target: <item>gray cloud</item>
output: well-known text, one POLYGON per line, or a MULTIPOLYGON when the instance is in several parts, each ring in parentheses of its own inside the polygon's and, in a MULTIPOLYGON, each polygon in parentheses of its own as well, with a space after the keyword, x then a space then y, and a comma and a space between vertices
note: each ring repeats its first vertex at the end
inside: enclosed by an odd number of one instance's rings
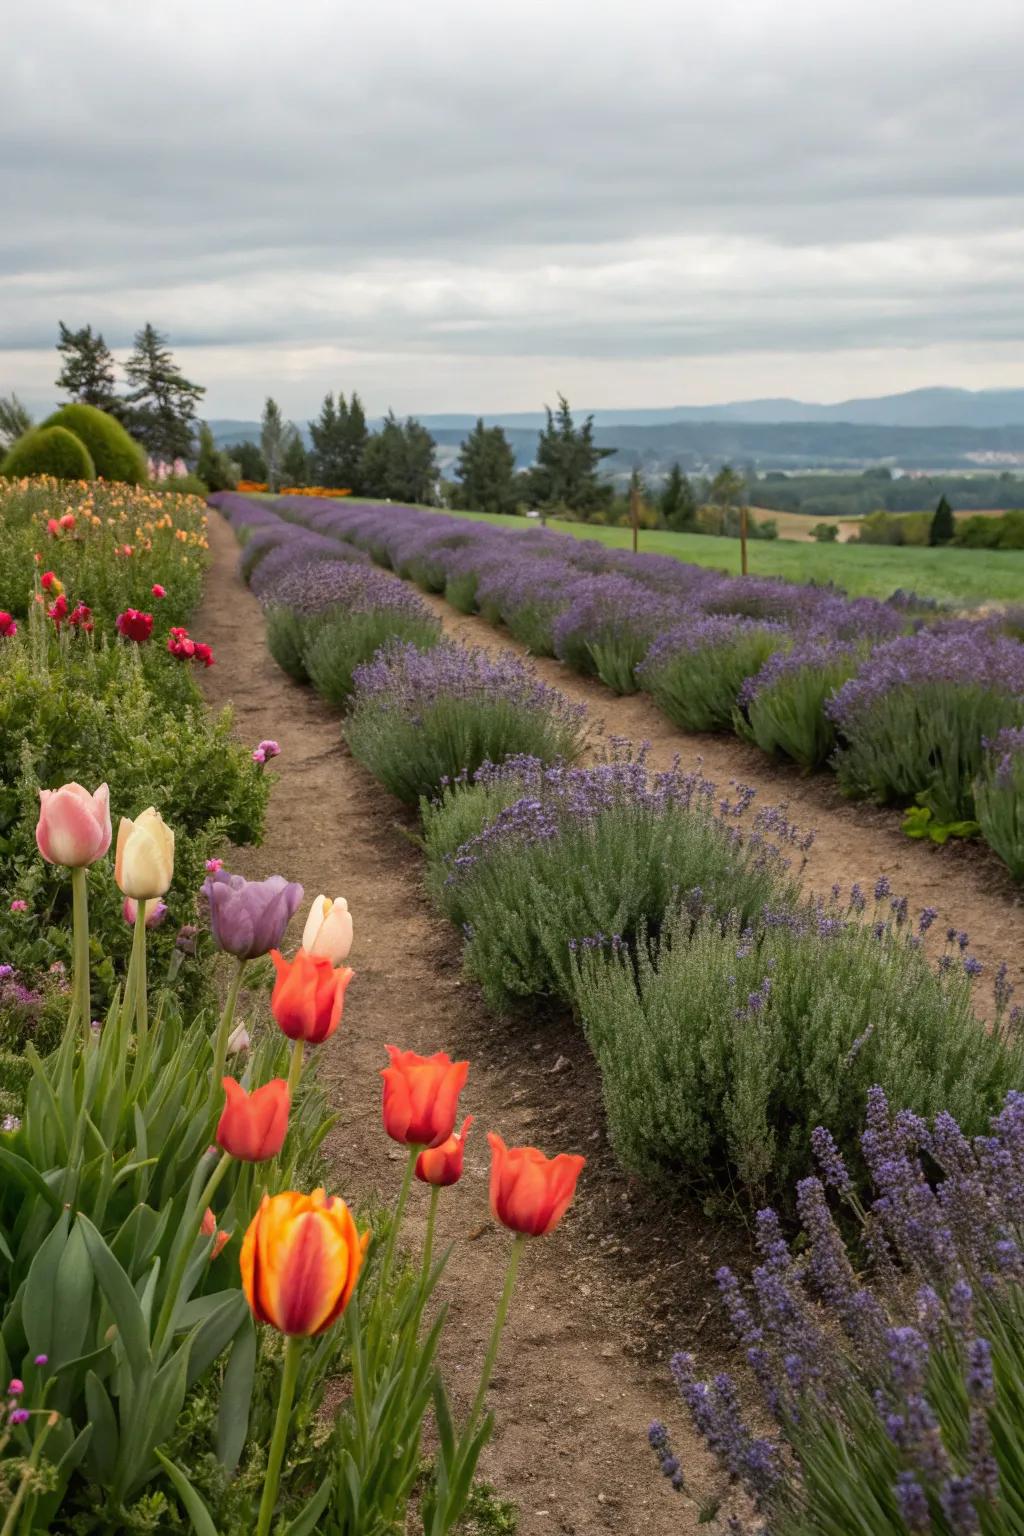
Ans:
MULTIPOLYGON (((604 4, 439 0, 428 7, 396 0, 361 9, 329 0, 128 6, 121 0, 51 0, 44 33, 24 0, 4 19, 7 76, 0 104, 0 175, 5 201, 0 252, 0 382, 46 393, 57 317, 99 325, 119 348, 150 317, 184 349, 203 349, 213 410, 249 409, 278 380, 258 368, 282 368, 292 411, 312 410, 324 371, 339 365, 401 399, 409 378, 387 376, 401 358, 437 359, 433 396, 403 405, 473 407, 460 390, 471 382, 487 407, 535 404, 515 394, 589 365, 595 386, 629 404, 679 362, 680 398, 688 360, 703 359, 715 379, 740 355, 796 393, 826 392, 841 375, 827 354, 847 355, 851 379, 889 353, 912 383, 924 368, 946 370, 943 382, 980 383, 978 348, 992 348, 993 382, 1005 382, 1024 316, 1024 110, 1017 79, 1024 18, 1017 0, 863 0, 855 8, 835 0, 609 0, 604 4)), ((747 365, 728 393, 749 393, 747 365)))

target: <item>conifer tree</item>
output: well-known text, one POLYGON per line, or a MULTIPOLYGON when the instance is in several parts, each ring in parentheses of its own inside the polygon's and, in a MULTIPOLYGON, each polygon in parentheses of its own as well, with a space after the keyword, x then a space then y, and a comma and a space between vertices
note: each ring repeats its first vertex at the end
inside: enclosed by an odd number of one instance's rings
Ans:
POLYGON ((934 546, 939 546, 951 543, 955 535, 955 520, 952 508, 944 493, 940 498, 931 520, 929 531, 929 545, 934 546))
POLYGON ((60 320, 57 348, 63 359, 56 386, 67 392, 73 402, 92 405, 118 418, 123 419, 123 401, 115 394, 115 361, 101 333, 93 334, 90 324, 73 331, 60 320))
POLYGON ((473 430, 462 443, 455 467, 459 482, 455 490, 455 503, 459 508, 496 513, 508 513, 515 510, 517 498, 515 483, 515 454, 501 426, 486 428, 483 419, 479 418, 473 430))
POLYGON ((135 335, 134 349, 125 365, 126 376, 132 388, 125 398, 128 428, 156 460, 170 463, 179 457, 187 460, 193 453, 197 403, 205 393, 205 389, 187 380, 178 367, 164 336, 148 323, 135 335))
POLYGON ((697 500, 692 484, 676 462, 672 466, 662 491, 659 506, 662 519, 666 527, 675 531, 683 531, 693 528, 696 520, 697 500))

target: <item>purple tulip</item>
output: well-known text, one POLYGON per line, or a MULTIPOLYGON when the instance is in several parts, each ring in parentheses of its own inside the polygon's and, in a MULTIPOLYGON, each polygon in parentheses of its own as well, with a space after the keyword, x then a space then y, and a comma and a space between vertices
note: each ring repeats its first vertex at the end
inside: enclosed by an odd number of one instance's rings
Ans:
POLYGON ((220 870, 209 875, 201 888, 209 903, 211 928, 214 940, 220 949, 243 960, 256 958, 279 946, 289 922, 303 899, 303 887, 276 874, 262 881, 249 882, 243 877, 220 870))

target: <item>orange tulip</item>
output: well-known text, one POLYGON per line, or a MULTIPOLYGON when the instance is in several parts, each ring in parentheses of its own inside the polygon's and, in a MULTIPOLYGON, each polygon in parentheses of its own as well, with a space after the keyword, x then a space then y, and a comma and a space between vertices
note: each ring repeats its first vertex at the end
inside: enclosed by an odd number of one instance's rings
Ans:
POLYGON ((223 1230, 218 1231, 215 1214, 208 1206, 201 1221, 201 1231, 204 1236, 210 1236, 216 1234, 210 1257, 210 1262, 216 1259, 230 1238, 230 1233, 223 1230))
POLYGON ((234 1078, 225 1076, 222 1080, 226 1096, 226 1103, 217 1128, 216 1141, 221 1148, 237 1159, 253 1162, 263 1161, 276 1156, 281 1149, 287 1133, 290 1099, 287 1083, 282 1079, 274 1079, 249 1094, 234 1078))
POLYGON ((301 947, 291 963, 277 950, 270 951, 277 975, 271 998, 272 1014, 287 1038, 318 1044, 329 1038, 338 1027, 342 1014, 346 989, 354 974, 350 967, 334 968, 329 957, 312 955, 301 947))
POLYGON ((321 1333, 341 1315, 352 1296, 371 1234, 360 1234, 348 1206, 338 1197, 327 1197, 321 1188, 309 1195, 291 1191, 264 1198, 243 1239, 240 1263, 243 1287, 255 1319, 291 1336, 302 1337, 321 1333))
POLYGON ((422 1182, 438 1187, 445 1187, 457 1183, 462 1175, 466 1137, 475 1117, 467 1116, 458 1135, 452 1135, 440 1147, 426 1149, 420 1153, 415 1166, 415 1176, 422 1182))
POLYGON ((572 1201, 585 1158, 577 1155, 560 1154, 550 1159, 534 1147, 507 1147, 499 1135, 487 1133, 492 1155, 490 1186, 490 1204, 494 1217, 512 1231, 531 1236, 544 1236, 558 1225, 572 1201))
POLYGON ((385 1130, 391 1138, 406 1145, 438 1148, 452 1136, 458 1107, 458 1098, 467 1080, 469 1062, 454 1062, 443 1052, 427 1057, 386 1045, 392 1064, 380 1072, 384 1080, 383 1115, 385 1130))

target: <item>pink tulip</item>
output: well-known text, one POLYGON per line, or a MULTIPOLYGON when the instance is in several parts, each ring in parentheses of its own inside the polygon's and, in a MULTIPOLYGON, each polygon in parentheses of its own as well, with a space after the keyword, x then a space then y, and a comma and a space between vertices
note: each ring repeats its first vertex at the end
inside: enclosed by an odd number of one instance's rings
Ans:
POLYGON ((104 856, 110 846, 112 834, 108 787, 105 782, 92 794, 74 781, 55 790, 40 790, 40 813, 36 831, 38 850, 48 862, 73 868, 89 866, 104 856))

